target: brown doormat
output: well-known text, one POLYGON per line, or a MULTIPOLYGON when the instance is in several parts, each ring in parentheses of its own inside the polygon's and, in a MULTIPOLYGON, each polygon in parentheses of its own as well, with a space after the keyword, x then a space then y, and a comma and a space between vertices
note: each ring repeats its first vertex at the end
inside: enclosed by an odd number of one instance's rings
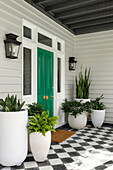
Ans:
POLYGON ((58 129, 57 128, 56 132, 52 132, 51 135, 51 140, 52 142, 56 142, 61 143, 62 142, 77 132, 64 130, 58 129))

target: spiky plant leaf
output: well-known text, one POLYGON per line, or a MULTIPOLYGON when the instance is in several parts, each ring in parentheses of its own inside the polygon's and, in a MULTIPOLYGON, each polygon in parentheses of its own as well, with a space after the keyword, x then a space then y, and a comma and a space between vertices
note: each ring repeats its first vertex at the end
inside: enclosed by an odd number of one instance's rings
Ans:
POLYGON ((90 75, 90 67, 88 71, 86 67, 84 75, 83 77, 82 70, 82 64, 81 67, 78 77, 80 78, 77 80, 77 76, 75 77, 76 87, 76 97, 79 98, 87 99, 89 96, 89 88, 91 84, 91 80, 89 79, 90 75))
POLYGON ((17 96, 15 95, 16 96, 12 95, 10 98, 9 93, 6 98, 4 99, 6 100, 0 99, 0 105, 2 106, 2 110, 5 112, 20 111, 23 106, 25 102, 21 103, 19 102, 21 101, 17 100, 17 96))

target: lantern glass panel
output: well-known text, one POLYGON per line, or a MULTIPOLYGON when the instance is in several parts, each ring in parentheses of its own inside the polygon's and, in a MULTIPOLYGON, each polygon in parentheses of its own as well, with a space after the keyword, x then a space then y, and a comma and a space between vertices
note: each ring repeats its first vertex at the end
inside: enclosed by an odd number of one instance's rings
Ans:
POLYGON ((6 55, 7 57, 12 55, 12 45, 10 44, 6 44, 6 55))
POLYGON ((69 65, 70 70, 75 70, 75 63, 70 62, 69 65))
POLYGON ((7 57, 10 57, 15 58, 13 57, 17 58, 18 57, 19 47, 18 45, 10 43, 6 44, 6 53, 7 57))
POLYGON ((14 44, 12 44, 12 56, 18 57, 19 47, 18 45, 14 44))

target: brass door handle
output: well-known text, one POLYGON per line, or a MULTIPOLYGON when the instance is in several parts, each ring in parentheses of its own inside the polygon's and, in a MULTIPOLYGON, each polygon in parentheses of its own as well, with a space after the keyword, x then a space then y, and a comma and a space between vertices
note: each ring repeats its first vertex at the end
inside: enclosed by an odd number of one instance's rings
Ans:
POLYGON ((48 100, 48 96, 45 96, 46 100, 48 100))
POLYGON ((50 97, 53 98, 53 96, 50 97))
POLYGON ((44 101, 46 98, 45 94, 43 97, 44 101))

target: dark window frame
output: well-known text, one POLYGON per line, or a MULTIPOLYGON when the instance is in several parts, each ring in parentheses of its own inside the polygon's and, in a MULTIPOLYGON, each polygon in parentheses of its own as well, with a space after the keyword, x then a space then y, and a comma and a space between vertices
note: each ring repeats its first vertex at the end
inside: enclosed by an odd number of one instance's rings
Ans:
POLYGON ((61 71, 62 73, 61 66, 61 58, 57 58, 57 93, 61 93, 62 92, 61 87, 62 84, 61 79, 61 73, 62 75, 61 71))
POLYGON ((38 43, 40 43, 47 46, 52 48, 53 46, 53 42, 52 38, 45 35, 39 32, 38 33, 38 43), (49 40, 48 42, 43 42, 46 41, 49 40))
POLYGON ((62 51, 62 44, 59 42, 57 42, 57 49, 58 51, 62 51))
POLYGON ((32 49, 31 49, 27 47, 23 47, 23 95, 26 96, 30 95, 31 97, 32 93, 32 49), (29 58, 30 56, 30 63, 28 63, 28 60, 25 61, 25 57, 29 57, 27 56, 25 56, 25 50, 28 50, 30 53, 29 58), (30 76, 29 78, 27 74, 25 75, 26 69, 26 64, 25 66, 26 63, 25 62, 27 62, 27 67, 28 65, 29 64, 31 64, 29 66, 30 70, 27 70, 30 72, 30 76), (26 84, 26 77, 25 76, 27 76, 28 77, 28 81, 31 83, 26 85, 25 82, 26 84), (25 91, 27 90, 24 88, 26 88, 27 85, 27 89, 28 90, 29 87, 29 91, 25 91))
POLYGON ((23 28, 23 37, 28 38, 26 39, 32 40, 32 29, 24 25, 23 28), (28 29, 26 30, 30 31, 30 35, 25 35, 25 29, 28 29))

